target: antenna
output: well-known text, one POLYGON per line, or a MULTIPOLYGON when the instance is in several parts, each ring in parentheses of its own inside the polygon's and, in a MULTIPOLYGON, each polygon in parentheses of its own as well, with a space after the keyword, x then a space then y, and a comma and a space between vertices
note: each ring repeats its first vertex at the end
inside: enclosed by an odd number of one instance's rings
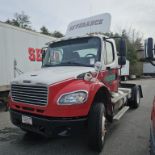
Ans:
POLYGON ((92 15, 92 4, 91 0, 89 0, 89 13, 91 17, 92 15))
MULTIPOLYGON (((92 5, 91 0, 89 0, 89 11, 90 17, 92 14, 92 5)), ((91 25, 90 27, 90 34, 91 32, 91 25)))

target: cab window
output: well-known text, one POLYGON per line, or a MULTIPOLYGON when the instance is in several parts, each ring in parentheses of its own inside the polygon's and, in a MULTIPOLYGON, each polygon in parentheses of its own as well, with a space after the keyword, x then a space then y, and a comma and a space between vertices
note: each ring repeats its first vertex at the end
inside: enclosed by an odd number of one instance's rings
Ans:
POLYGON ((111 64, 114 60, 114 51, 113 46, 111 42, 105 42, 105 64, 111 64))

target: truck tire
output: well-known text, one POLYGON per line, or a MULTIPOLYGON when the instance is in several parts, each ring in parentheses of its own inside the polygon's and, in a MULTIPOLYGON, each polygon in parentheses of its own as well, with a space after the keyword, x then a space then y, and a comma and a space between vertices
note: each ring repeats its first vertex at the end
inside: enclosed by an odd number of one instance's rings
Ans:
POLYGON ((130 108, 135 109, 139 107, 140 103, 140 97, 141 99, 140 95, 140 91, 139 86, 135 86, 133 89, 132 95, 132 99, 130 101, 129 99, 129 104, 130 108))
POLYGON ((103 103, 96 103, 96 105, 95 103, 91 109, 88 119, 88 134, 89 146, 93 149, 98 152, 101 152, 104 145, 105 138, 106 132, 105 128, 106 122, 105 112, 105 108, 103 103))

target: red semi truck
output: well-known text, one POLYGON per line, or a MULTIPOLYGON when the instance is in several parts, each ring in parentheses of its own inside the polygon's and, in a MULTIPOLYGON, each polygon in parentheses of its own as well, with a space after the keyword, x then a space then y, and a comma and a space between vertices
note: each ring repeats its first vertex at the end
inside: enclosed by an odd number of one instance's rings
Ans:
MULTIPOLYGON (((144 61, 151 64, 151 65, 155 67, 155 47, 154 43, 153 38, 149 38, 145 40, 145 47, 144 45, 145 49, 145 57, 144 61)), ((151 120, 150 135, 150 155, 155 155, 155 97, 154 97, 152 109, 151 114, 151 120)))
POLYGON ((106 122, 112 122, 114 119, 119 120, 122 115, 130 108, 137 108, 140 103, 140 99, 143 95, 140 85, 125 83, 121 83, 119 77, 119 66, 125 65, 126 61, 125 54, 126 56, 126 47, 124 39, 120 38, 120 45, 119 56, 117 51, 114 39, 101 34, 101 29, 104 34, 109 29, 110 23, 110 14, 103 14, 101 15, 73 22, 69 25, 66 36, 59 40, 53 42, 49 42, 47 50, 43 52, 42 67, 40 71, 24 74, 12 81, 11 86, 10 98, 9 103, 11 120, 13 124, 25 131, 38 133, 50 136, 56 134, 62 128, 66 128, 78 125, 83 125, 87 127, 90 146, 97 151, 101 151, 104 144, 106 132, 106 122))

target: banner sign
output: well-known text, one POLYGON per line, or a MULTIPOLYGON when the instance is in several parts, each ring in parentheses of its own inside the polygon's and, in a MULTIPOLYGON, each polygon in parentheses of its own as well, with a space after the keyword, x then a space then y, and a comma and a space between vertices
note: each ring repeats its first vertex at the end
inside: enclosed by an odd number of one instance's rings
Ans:
POLYGON ((70 23, 67 29, 66 34, 65 36, 69 37, 74 36, 79 36, 88 34, 93 33, 108 33, 110 31, 111 21, 111 15, 109 13, 105 13, 103 14, 102 14, 94 16, 80 20, 77 20, 70 23))

